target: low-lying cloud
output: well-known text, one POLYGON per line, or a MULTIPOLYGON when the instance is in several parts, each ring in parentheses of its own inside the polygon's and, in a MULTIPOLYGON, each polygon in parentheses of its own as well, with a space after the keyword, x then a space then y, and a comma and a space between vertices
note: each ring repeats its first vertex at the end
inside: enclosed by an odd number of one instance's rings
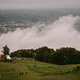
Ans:
POLYGON ((76 21, 80 20, 80 17, 79 16, 67 15, 69 16, 64 16, 59 18, 59 19, 52 23, 48 25, 44 24, 45 23, 41 24, 39 23, 35 25, 30 28, 24 29, 25 30, 17 29, 13 32, 9 32, 6 34, 2 34, 0 37, 0 48, 2 51, 2 47, 5 45, 9 45, 8 46, 11 50, 12 51, 19 49, 35 48, 37 48, 43 46, 48 46, 48 47, 56 49, 56 48, 65 47, 73 47, 80 50, 80 33, 73 27, 77 27, 75 25, 76 21))

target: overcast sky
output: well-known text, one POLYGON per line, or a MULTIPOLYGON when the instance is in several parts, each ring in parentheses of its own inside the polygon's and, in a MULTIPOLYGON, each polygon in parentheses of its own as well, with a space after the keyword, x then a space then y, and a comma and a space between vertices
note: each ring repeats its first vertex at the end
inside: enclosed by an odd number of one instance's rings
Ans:
POLYGON ((0 9, 38 9, 42 8, 40 9, 45 8, 43 9, 52 8, 80 8, 80 0, 0 0, 0 9))

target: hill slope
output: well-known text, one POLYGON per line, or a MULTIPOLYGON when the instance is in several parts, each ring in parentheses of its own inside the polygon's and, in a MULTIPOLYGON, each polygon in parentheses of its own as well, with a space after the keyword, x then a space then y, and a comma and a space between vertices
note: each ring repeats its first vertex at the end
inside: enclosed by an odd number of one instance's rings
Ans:
POLYGON ((23 63, 19 62, 17 62, 13 63, 15 62, 10 63, 6 63, 2 62, 0 64, 0 80, 80 80, 80 72, 78 71, 73 71, 73 70, 76 66, 80 66, 78 65, 62 65, 64 66, 60 65, 56 65, 50 64, 39 62, 38 61, 36 67, 34 67, 34 63, 32 62, 21 62, 23 63))

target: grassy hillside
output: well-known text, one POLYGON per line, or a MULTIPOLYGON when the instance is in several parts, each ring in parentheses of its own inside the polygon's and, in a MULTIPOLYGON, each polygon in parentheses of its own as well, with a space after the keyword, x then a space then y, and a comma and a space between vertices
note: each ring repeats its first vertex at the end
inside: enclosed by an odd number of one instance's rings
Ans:
POLYGON ((74 70, 76 66, 80 66, 80 65, 75 64, 77 65, 55 65, 46 63, 38 62, 37 63, 36 67, 34 66, 34 62, 14 62, 8 63, 4 62, 0 62, 0 80, 80 80, 80 72, 78 71, 74 71, 73 68, 74 70))

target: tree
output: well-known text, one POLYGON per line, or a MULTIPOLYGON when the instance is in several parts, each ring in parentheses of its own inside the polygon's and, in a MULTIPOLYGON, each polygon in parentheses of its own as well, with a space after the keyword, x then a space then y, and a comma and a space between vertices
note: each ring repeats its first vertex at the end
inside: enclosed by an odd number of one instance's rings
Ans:
POLYGON ((11 57, 28 57, 32 58, 33 57, 34 49, 23 49, 15 51, 10 54, 11 57))
POLYGON ((40 61, 49 62, 51 63, 53 52, 54 54, 54 50, 49 48, 46 46, 42 47, 41 47, 37 49, 36 50, 36 59, 40 61))
POLYGON ((67 48, 61 48, 56 50, 53 56, 53 63, 59 64, 63 65, 61 64, 73 64, 80 63, 80 56, 78 55, 80 55, 78 50, 74 49, 76 48, 71 48, 65 47, 67 48))
POLYGON ((9 55, 10 50, 7 46, 6 44, 3 48, 3 51, 2 51, 4 55, 9 55))

